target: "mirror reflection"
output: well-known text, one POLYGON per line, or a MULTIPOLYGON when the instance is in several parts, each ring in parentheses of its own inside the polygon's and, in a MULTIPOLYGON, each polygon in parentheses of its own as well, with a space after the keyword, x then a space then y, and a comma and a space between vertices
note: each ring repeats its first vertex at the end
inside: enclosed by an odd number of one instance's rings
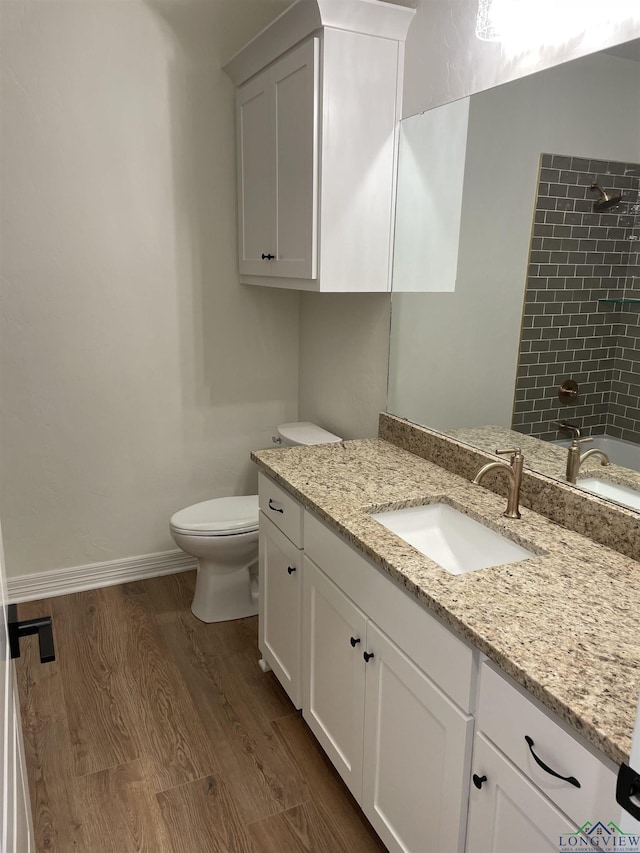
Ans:
MULTIPOLYGON (((601 494, 600 480, 640 493, 640 319, 640 283, 638 259, 640 232, 640 43, 634 42, 558 66, 403 121, 400 155, 388 408, 390 412, 458 437, 492 452, 503 442, 519 440, 528 466, 601 494)), ((636 498, 619 491, 604 496, 630 506, 636 498)))

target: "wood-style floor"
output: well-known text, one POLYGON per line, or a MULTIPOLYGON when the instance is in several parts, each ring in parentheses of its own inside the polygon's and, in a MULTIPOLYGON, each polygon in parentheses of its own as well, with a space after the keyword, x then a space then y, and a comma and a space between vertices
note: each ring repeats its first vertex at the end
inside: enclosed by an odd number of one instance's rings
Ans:
POLYGON ((20 619, 51 613, 53 619, 57 661, 40 665, 35 637, 24 638, 17 668, 29 781, 38 851, 203 853, 211 851, 328 851, 378 851, 384 848, 272 673, 265 674, 258 668, 257 618, 205 626, 189 611, 196 574, 187 573, 19 605, 20 619))

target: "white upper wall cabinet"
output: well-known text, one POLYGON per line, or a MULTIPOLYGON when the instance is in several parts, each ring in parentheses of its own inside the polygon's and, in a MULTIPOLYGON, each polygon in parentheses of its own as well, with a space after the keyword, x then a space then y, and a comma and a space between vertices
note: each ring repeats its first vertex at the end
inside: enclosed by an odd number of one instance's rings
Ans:
POLYGON ((298 0, 229 61, 224 69, 237 87, 236 102, 238 161, 239 251, 240 280, 245 283, 324 292, 381 292, 390 291, 398 140, 401 100, 404 41, 414 10, 376 0, 298 0))
POLYGON ((239 178, 239 268, 242 275, 261 276, 265 274, 276 277, 313 279, 317 277, 316 222, 317 200, 317 108, 319 40, 311 38, 237 90, 236 102, 239 178))

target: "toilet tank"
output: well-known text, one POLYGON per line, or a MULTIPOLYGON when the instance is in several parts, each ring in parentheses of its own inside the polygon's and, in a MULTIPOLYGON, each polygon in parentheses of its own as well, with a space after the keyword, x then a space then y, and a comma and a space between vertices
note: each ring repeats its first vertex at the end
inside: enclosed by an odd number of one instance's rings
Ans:
POLYGON ((340 442, 342 439, 334 434, 310 422, 296 422, 292 423, 282 424, 277 427, 277 435, 273 437, 274 443, 284 446, 307 445, 315 445, 329 443, 340 442))

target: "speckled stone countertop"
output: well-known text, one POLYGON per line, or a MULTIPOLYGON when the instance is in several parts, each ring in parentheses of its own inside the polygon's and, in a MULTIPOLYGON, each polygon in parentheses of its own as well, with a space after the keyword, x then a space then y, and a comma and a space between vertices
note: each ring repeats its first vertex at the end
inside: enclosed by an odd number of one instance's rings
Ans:
POLYGON ((366 439, 327 445, 257 451, 251 455, 257 465, 394 579, 427 608, 435 613, 616 763, 628 761, 640 686, 640 563, 559 526, 530 510, 522 509, 522 520, 504 519, 505 499, 382 439, 366 439), (372 512, 443 500, 540 555, 516 564, 454 576, 398 538, 371 517, 372 512))
MULTIPOLYGON (((445 431, 448 435, 487 452, 494 453, 497 447, 508 447, 519 446, 525 457, 525 466, 565 483, 567 448, 499 426, 472 427, 445 431)), ((593 476, 640 491, 640 473, 613 463, 603 467, 598 457, 585 460, 581 466, 577 482, 586 477, 593 476)), ((587 444, 582 447, 581 452, 588 451, 592 445, 587 444)))

